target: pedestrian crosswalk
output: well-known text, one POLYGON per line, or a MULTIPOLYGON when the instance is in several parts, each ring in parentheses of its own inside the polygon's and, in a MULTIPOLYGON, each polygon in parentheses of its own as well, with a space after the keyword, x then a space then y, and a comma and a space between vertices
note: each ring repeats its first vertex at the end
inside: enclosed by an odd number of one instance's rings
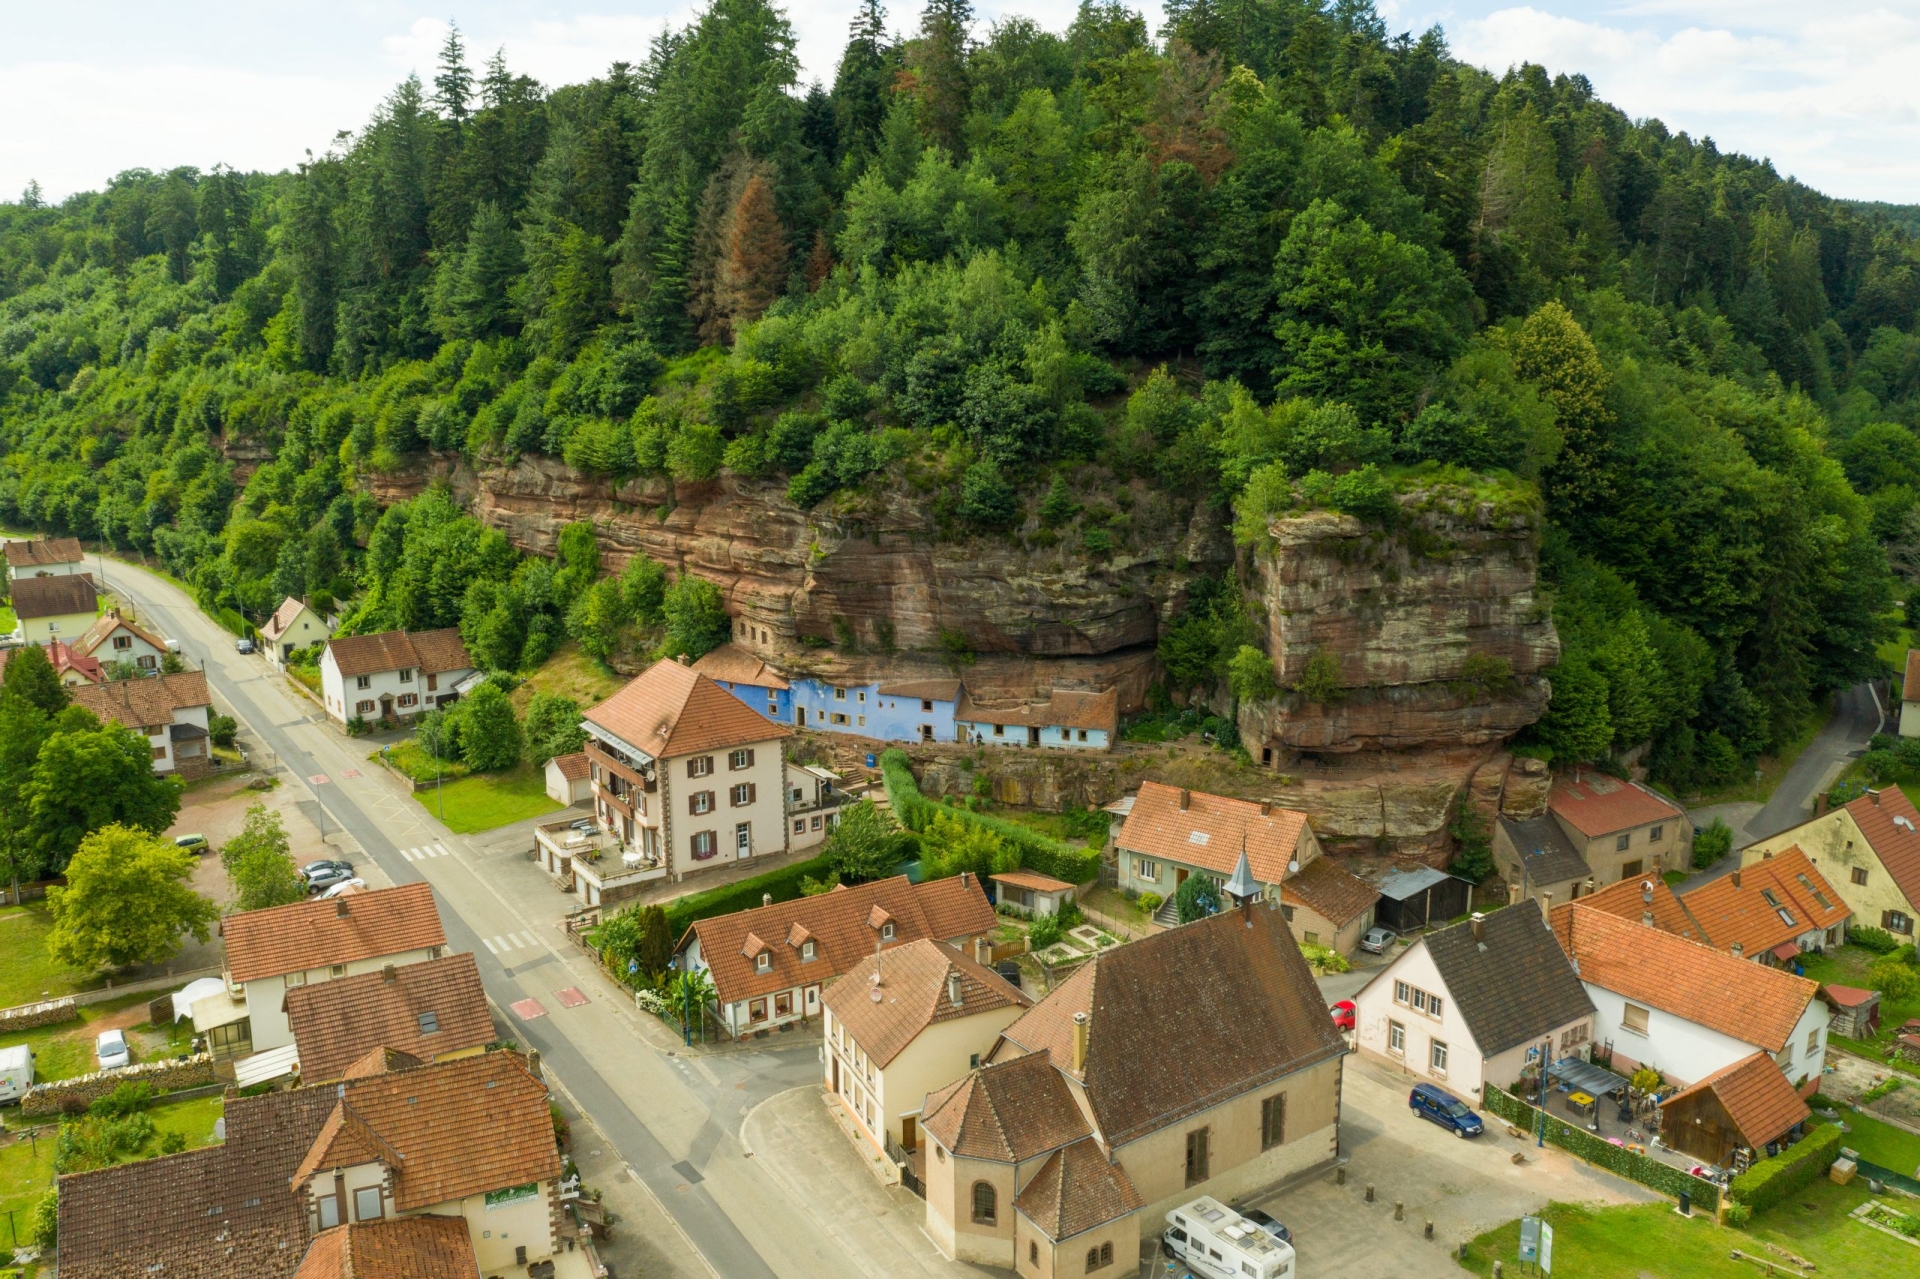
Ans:
POLYGON ((429 858, 450 856, 451 854, 444 846, 437 842, 427 846, 408 848, 400 850, 404 859, 411 862, 429 858))
POLYGON ((516 950, 537 949, 538 943, 530 932, 517 932, 487 937, 483 936, 482 940, 492 954, 511 954, 516 950))

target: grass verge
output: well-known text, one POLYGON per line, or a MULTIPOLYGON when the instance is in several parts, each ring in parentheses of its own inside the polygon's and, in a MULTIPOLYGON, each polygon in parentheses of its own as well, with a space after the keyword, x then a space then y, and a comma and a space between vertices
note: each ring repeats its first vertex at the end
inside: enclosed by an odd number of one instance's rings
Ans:
POLYGON ((623 686, 628 681, 581 650, 577 642, 569 641, 562 645, 509 696, 517 714, 523 715, 534 692, 545 692, 571 698, 584 709, 602 701, 623 686))
POLYGON ((53 960, 47 951, 46 938, 51 929, 50 910, 45 900, 0 908, 0 1007, 9 1007, 38 1000, 45 995, 58 996, 73 993, 87 987, 88 977, 53 960))
POLYGON ((545 794, 544 772, 523 760, 510 770, 494 773, 478 774, 419 791, 413 797, 430 812, 441 817, 450 830, 460 834, 476 833, 559 810, 563 807, 545 794))
MULTIPOLYGON (((0 1149, 0 1217, 11 1212, 15 1230, 25 1230, 31 1208, 52 1186, 55 1174, 54 1155, 57 1139, 54 1125, 42 1127, 37 1137, 16 1139, 0 1149)), ((212 1143, 215 1122, 223 1113, 223 1097, 213 1096, 174 1102, 158 1102, 148 1110, 155 1129, 153 1137, 128 1162, 158 1155, 161 1140, 167 1133, 179 1132, 190 1150, 212 1143)), ((13 1246, 15 1237, 5 1236, 6 1246, 13 1246)))

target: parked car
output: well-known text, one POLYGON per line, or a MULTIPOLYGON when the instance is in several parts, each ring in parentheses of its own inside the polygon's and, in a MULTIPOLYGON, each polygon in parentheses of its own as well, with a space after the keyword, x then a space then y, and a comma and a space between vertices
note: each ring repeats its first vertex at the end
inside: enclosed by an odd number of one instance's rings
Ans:
POLYGON ((317 898, 322 900, 336 898, 351 892, 364 891, 366 887, 365 880, 356 877, 347 879, 334 884, 319 893, 317 898))
POLYGON ((1272 1237, 1282 1242, 1292 1243, 1291 1233, 1285 1225, 1263 1210, 1257 1209, 1241 1209, 1240 1214, 1243 1218, 1257 1225, 1272 1237))
POLYGON ((1411 1091, 1409 1101, 1410 1108, 1417 1116, 1428 1119, 1453 1132, 1456 1137, 1467 1138, 1480 1135, 1484 1129, 1483 1120, 1459 1099, 1434 1084, 1418 1084, 1411 1091))
POLYGON ((119 1029, 101 1031, 96 1040, 96 1056, 99 1069, 103 1071, 125 1068, 131 1063, 130 1050, 123 1031, 119 1029))
POLYGON ((174 843, 176 847, 192 851, 199 855, 207 852, 210 846, 207 838, 204 834, 194 833, 179 836, 175 838, 174 843))
POLYGON ((1341 1000, 1331 1006, 1332 1021, 1337 1030, 1350 1031, 1355 1030, 1356 1018, 1356 1006, 1353 1000, 1341 1000))
POLYGON ((350 862, 334 859, 322 859, 307 864, 300 872, 306 881, 309 891, 318 891, 353 879, 353 867, 350 862))
POLYGON ((23 1044, 0 1049, 0 1103, 16 1103, 34 1082, 34 1055, 27 1045, 23 1044))
POLYGON ((247 656, 256 652, 256 644, 252 639, 241 637, 236 642, 236 652, 247 656))
POLYGON ((1359 943, 1360 948, 1370 953, 1383 954, 1397 938, 1397 934, 1392 930, 1381 926, 1377 926, 1368 930, 1359 943))

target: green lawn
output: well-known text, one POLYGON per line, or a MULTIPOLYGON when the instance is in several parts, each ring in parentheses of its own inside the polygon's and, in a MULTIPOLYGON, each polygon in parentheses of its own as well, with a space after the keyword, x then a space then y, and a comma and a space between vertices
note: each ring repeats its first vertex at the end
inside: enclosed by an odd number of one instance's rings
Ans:
MULTIPOLYGON (((1764 1267, 1730 1257, 1733 1250, 1765 1256, 1768 1242, 1816 1262, 1819 1274, 1841 1276, 1913 1274, 1920 1265, 1920 1249, 1854 1222, 1846 1215, 1870 1195, 1862 1179, 1847 1187, 1819 1180, 1741 1230, 1716 1226, 1707 1212, 1681 1219, 1668 1204, 1603 1208, 1570 1204, 1551 1204, 1543 1215, 1554 1231, 1554 1273, 1586 1279, 1758 1279, 1764 1267)), ((1474 1274, 1491 1275, 1494 1260, 1502 1260, 1509 1273, 1517 1273, 1518 1221, 1475 1238, 1460 1265, 1474 1274)))
POLYGON ((450 781, 468 776, 471 770, 463 763, 456 760, 437 760, 414 739, 407 739, 374 752, 370 758, 384 760, 388 765, 417 782, 450 781))
POLYGON ((5 605, 0 605, 0 634, 10 633, 17 624, 17 617, 11 608, 5 605))
MULTIPOLYGON (((51 1187, 54 1176, 53 1156, 56 1142, 55 1128, 48 1124, 35 1140, 20 1139, 0 1148, 0 1217, 11 1211, 18 1227, 24 1229, 31 1206, 51 1187)), ((214 1096, 154 1105, 148 1112, 155 1124, 155 1135, 134 1158, 146 1158, 158 1154, 161 1139, 168 1132, 178 1132, 185 1136, 188 1150, 212 1143, 214 1123, 223 1113, 223 1098, 214 1096)), ((0 1246, 12 1246, 12 1237, 0 1235, 0 1246)))
POLYGON ((457 834, 476 833, 558 810, 562 807, 545 794, 544 772, 523 761, 508 771, 475 775, 417 792, 413 797, 438 817, 444 809, 444 823, 457 834))
MULTIPOLYGON (((95 1035, 94 1024, 133 1006, 144 1006, 157 992, 132 994, 81 1006, 78 1020, 0 1036, 0 1047, 29 1046, 33 1052, 36 1080, 66 1079, 89 1072, 95 1068, 94 1047, 95 1035)), ((192 1035, 184 1023, 175 1023, 173 1040, 178 1050, 184 1051, 192 1035)), ((132 1036, 136 1060, 143 1060, 150 1054, 144 1047, 145 1030, 137 1028, 132 1036)))
POLYGON ((1920 1136, 1858 1112, 1841 1108, 1841 1118, 1852 1130, 1843 1139, 1843 1145, 1856 1150, 1863 1159, 1895 1172, 1911 1177, 1920 1166, 1920 1136))
POLYGON ((15 906, 0 907, 0 1007, 9 1007, 38 1000, 46 993, 56 996, 75 992, 89 984, 86 976, 54 961, 47 953, 46 938, 51 928, 50 911, 46 902, 42 900, 15 906))
MULTIPOLYGON (((1881 957, 1854 944, 1848 944, 1826 953, 1803 956, 1805 975, 1816 981, 1867 988, 1869 968, 1881 957)), ((1831 1035, 1831 1043, 1836 1048, 1878 1061, 1909 1074, 1920 1074, 1911 1064, 1904 1062, 1887 1062, 1884 1045, 1891 1041, 1893 1031, 1909 1019, 1920 1015, 1920 1000, 1895 1001, 1883 998, 1881 1008, 1881 1033, 1874 1041, 1858 1042, 1831 1035)), ((1920 795, 1920 785, 1914 791, 1920 795)))

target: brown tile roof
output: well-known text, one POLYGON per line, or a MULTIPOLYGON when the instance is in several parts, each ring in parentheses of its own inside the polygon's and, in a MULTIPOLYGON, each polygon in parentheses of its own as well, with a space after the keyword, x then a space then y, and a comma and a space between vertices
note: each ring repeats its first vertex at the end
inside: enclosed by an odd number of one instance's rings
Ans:
POLYGON ((1032 1000, 995 973, 940 942, 922 938, 864 959, 826 990, 825 1003, 869 1057, 884 1069, 929 1025, 1010 1007, 1031 1007, 1032 1000), (952 1002, 949 975, 959 976, 961 1002, 952 1002), (883 996, 876 1002, 870 993, 877 988, 883 996), (872 982, 877 971, 880 980, 877 986, 872 982))
POLYGON ((1583 899, 1553 909, 1553 931, 1584 981, 1774 1053, 1784 1047, 1817 989, 1816 983, 1666 932, 1587 907, 1583 899))
POLYGON ((405 1160, 368 1122, 345 1096, 341 1096, 290 1180, 296 1185, 306 1182, 319 1170, 339 1168, 378 1161, 396 1169, 404 1165, 405 1160))
POLYGON ((1309 969, 1278 910, 1267 904, 1231 910, 1101 953, 1082 966, 1003 1033, 1003 1042, 1030 1052, 1048 1052, 1057 1066, 1067 1071, 1073 1059, 1073 1012, 1089 1012, 1087 1057, 1081 1078, 1099 1127, 1109 1144, 1120 1144, 1241 1093, 1347 1051, 1309 969))
POLYGON ((230 1097, 225 1103, 226 1138, 223 1144, 59 1178, 60 1272, 64 1279, 152 1279, 155 1274, 214 1279, 285 1279, 295 1273, 308 1241, 305 1209, 290 1191, 290 1178, 338 1101, 332 1089, 298 1089, 255 1097, 230 1097))
POLYGON ((792 731, 765 718, 708 678, 674 661, 662 660, 607 699, 586 711, 584 718, 656 760, 789 737, 792 731))
POLYGON ((1759 1151, 1811 1116, 1808 1106, 1771 1057, 1762 1052, 1756 1052, 1705 1077, 1661 1103, 1662 1111, 1681 1102, 1694 1100, 1704 1092, 1712 1092, 1736 1127, 1745 1144, 1759 1151))
POLYGON ((1649 823, 1682 817, 1681 810, 1640 784, 1585 770, 1575 778, 1561 777, 1554 782, 1549 801, 1550 810, 1590 838, 1627 830, 1649 823))
POLYGON ((230 978, 242 982, 447 944, 430 885, 420 882, 327 900, 316 900, 226 916, 221 924, 230 978))
POLYGON ((1236 864, 1243 842, 1254 878, 1265 885, 1284 880, 1289 861, 1294 857, 1307 822, 1304 814, 1272 805, 1191 791, 1151 781, 1143 782, 1116 839, 1118 848, 1230 876, 1236 864), (1181 808, 1182 795, 1187 796, 1187 807, 1181 808))
POLYGON ((277 640, 299 616, 301 612, 310 607, 304 599, 288 596, 260 629, 261 635, 270 641, 277 640))
POLYGON ((419 632, 394 631, 329 639, 327 647, 343 677, 418 668, 423 674, 475 669, 456 628, 419 632))
POLYGON ((1845 806, 1887 872, 1910 904, 1920 908, 1920 812, 1898 787, 1888 787, 1852 801, 1845 806))
POLYGON ((1288 878, 1283 887, 1283 900, 1302 902, 1337 928, 1364 914, 1379 898, 1379 889, 1338 866, 1330 857, 1322 856, 1313 859, 1301 870, 1288 878))
POLYGON ((1092 1131, 1064 1079, 1042 1052, 981 1066, 952 1084, 927 1095, 921 1121, 921 1129, 956 1156, 1012 1163, 1023 1161, 1087 1137, 1092 1131))
POLYGON ((683 952, 696 937, 721 1002, 732 1002, 809 984, 828 982, 872 954, 879 937, 879 924, 869 924, 876 909, 895 924, 895 948, 918 939, 967 939, 992 932, 997 920, 978 880, 970 875, 936 880, 913 886, 905 875, 697 921, 678 944, 683 952), (747 948, 749 939, 782 939, 769 947, 773 955, 771 972, 756 973, 747 948), (802 962, 799 940, 793 940, 796 924, 816 943, 816 960, 802 962))
POLYGON ((1046 703, 996 707, 979 705, 968 695, 959 698, 955 714, 956 720, 970 723, 1078 729, 1102 729, 1111 734, 1118 728, 1117 690, 1098 692, 1052 689, 1046 703))
POLYGON ((1032 871, 1018 870, 991 874, 989 878, 998 883, 1003 883, 1037 892, 1050 893, 1071 890, 1075 886, 1063 881, 1032 871))
POLYGON ((691 669, 713 680, 762 688, 789 689, 789 682, 760 658, 749 651, 733 643, 727 643, 711 651, 693 663, 691 669))
POLYGON ((1014 1198, 1014 1207, 1056 1244, 1143 1208, 1144 1202, 1124 1170, 1103 1153, 1097 1141, 1090 1136, 1055 1151, 1014 1198))
POLYGON ((421 963, 406 964, 287 990, 285 1008, 298 1051, 302 1081, 308 1084, 341 1078, 354 1063, 376 1048, 394 1049, 423 1060, 493 1043, 497 1037, 473 954, 460 953, 421 963), (433 1030, 423 1029, 422 1018, 430 1013, 433 1030))
POLYGON ((315 1238, 293 1279, 471 1279, 480 1272, 464 1217, 421 1215, 349 1224, 321 1232, 315 1238))
POLYGON ((24 619, 96 613, 99 596, 89 573, 56 576, 18 578, 10 586, 13 608, 19 618, 24 619))
POLYGON ((1680 896, 1679 900, 1704 930, 1711 945, 1730 952, 1739 944, 1743 956, 1751 958, 1809 932, 1834 927, 1852 915, 1852 911, 1797 845, 1783 852, 1732 871, 1680 896))
POLYGON ((1920 701, 1920 649, 1909 649, 1906 657, 1902 687, 1902 701, 1920 701))
POLYGON ((1591 894, 1574 898, 1579 905, 1638 923, 1648 923, 1646 916, 1651 915, 1651 927, 1709 945, 1715 945, 1714 940, 1665 881, 1656 874, 1620 880, 1591 894))
POLYGON ((929 679, 879 684, 876 691, 878 695, 916 699, 957 702, 962 686, 960 679, 929 679))
POLYGON ((563 778, 570 781, 585 779, 589 774, 589 765, 585 751, 553 757, 550 762, 558 767, 563 778))
MULTIPOLYGON (((45 652, 57 675, 61 675, 70 670, 77 672, 90 683, 96 684, 104 682, 105 677, 100 662, 55 639, 45 647, 45 652)), ((14 654, 23 650, 16 647, 0 648, 0 679, 4 679, 4 672, 8 659, 14 654)))
POLYGON ((9 566, 19 568, 79 562, 84 559, 84 552, 77 538, 11 540, 4 543, 4 553, 9 566))
POLYGON ((134 678, 104 682, 98 685, 76 686, 70 690, 72 704, 86 708, 103 722, 110 721, 143 731, 172 724, 175 705, 173 698, 158 679, 134 678))
POLYGON ((109 609, 99 617, 78 640, 77 647, 85 653, 94 654, 101 644, 118 629, 125 629, 154 648, 163 651, 168 647, 165 639, 148 629, 121 615, 118 609, 109 609))
POLYGON ((1858 988, 1830 983, 1821 986, 1821 996, 1833 1005, 1841 1007, 1859 1007, 1878 998, 1879 992, 1869 989, 1858 988))
POLYGON ((427 1064, 426 1060, 392 1048, 380 1047, 369 1051, 346 1068, 342 1079, 357 1079, 427 1064))

